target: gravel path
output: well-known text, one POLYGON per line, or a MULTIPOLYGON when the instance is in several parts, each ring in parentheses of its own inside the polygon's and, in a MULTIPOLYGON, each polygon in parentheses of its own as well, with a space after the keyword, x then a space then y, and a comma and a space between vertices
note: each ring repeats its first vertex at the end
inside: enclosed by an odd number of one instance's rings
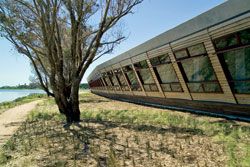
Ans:
POLYGON ((0 147, 14 134, 21 124, 21 123, 25 121, 29 112, 33 109, 35 108, 35 106, 42 100, 39 100, 35 101, 18 106, 11 109, 7 110, 0 115, 0 147))

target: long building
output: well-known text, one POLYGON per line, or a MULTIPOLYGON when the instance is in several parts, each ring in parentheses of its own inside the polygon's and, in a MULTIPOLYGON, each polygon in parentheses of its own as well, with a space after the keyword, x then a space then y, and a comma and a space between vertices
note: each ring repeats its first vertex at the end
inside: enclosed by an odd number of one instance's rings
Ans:
POLYGON ((134 102, 176 109, 212 114, 223 116, 227 115, 231 117, 250 119, 250 0, 230 0, 172 29, 167 31, 124 53, 112 59, 101 64, 94 69, 88 78, 88 82, 93 93, 112 98, 134 102))

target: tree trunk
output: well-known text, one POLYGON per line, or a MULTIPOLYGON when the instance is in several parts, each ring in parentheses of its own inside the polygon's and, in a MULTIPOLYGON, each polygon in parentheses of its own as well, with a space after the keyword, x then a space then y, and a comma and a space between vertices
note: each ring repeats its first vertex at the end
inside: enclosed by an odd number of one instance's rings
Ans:
MULTIPOLYGON (((66 93, 60 89, 59 88, 60 92, 58 91, 54 91, 55 96, 55 100, 61 114, 64 114, 66 118, 67 123, 79 122, 80 121, 80 117, 79 98, 79 89, 80 81, 76 80, 72 85, 70 89, 70 94, 66 93)), ((68 92, 67 90, 66 92, 68 92)))

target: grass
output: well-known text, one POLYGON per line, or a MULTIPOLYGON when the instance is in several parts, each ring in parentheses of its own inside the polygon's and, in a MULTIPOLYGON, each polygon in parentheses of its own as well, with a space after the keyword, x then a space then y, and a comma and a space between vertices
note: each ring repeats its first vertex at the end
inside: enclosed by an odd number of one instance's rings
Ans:
POLYGON ((187 113, 169 111, 120 102, 96 96, 89 93, 81 94, 81 115, 83 122, 78 125, 74 125, 69 129, 62 129, 62 122, 65 118, 59 114, 56 106, 53 100, 49 99, 38 105, 36 109, 31 112, 26 122, 21 127, 18 133, 13 136, 0 152, 0 166, 8 166, 20 164, 19 159, 22 163, 30 164, 26 166, 82 166, 80 165, 90 166, 162 166, 171 164, 171 166, 249 166, 250 162, 250 125, 245 123, 230 121, 220 118, 214 118, 203 116, 199 116, 187 113))
POLYGON ((4 111, 8 109, 12 108, 19 105, 33 101, 37 99, 40 99, 45 97, 45 95, 41 94, 31 94, 29 95, 24 97, 18 98, 12 101, 8 102, 4 102, 0 103, 0 114, 4 111))

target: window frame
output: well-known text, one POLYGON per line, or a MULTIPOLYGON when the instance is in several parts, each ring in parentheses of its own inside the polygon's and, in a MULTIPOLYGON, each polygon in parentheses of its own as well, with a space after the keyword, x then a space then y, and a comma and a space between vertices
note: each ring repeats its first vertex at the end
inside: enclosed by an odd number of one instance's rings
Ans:
POLYGON ((164 53, 166 54, 162 54, 158 56, 153 57, 149 59, 151 65, 158 81, 160 85, 162 90, 164 91, 162 92, 184 92, 184 91, 181 84, 176 72, 174 68, 168 53, 164 53), (166 65, 166 64, 170 64, 172 67, 176 77, 178 81, 179 82, 169 82, 165 83, 165 82, 163 83, 161 78, 157 70, 158 65, 159 66, 166 65), (159 59, 160 56, 162 56, 163 55, 167 55, 169 57, 169 61, 165 62, 162 63, 159 59), (173 90, 172 85, 172 84, 174 85, 175 84, 179 84, 181 89, 181 91, 177 91, 173 90), (160 63, 156 64, 153 65, 151 61, 151 59, 155 59, 153 58, 158 58, 158 59, 160 63), (169 85, 169 86, 171 90, 172 91, 168 91, 163 88, 164 85, 169 85))
POLYGON ((135 68, 135 72, 137 73, 138 78, 140 81, 146 93, 147 92, 159 92, 159 90, 155 81, 153 77, 153 75, 151 71, 148 63, 147 60, 142 60, 133 64, 135 68), (146 70, 144 69, 149 70, 149 72, 151 76, 154 83, 149 83, 145 84, 143 79, 142 78, 140 71, 141 70, 146 70), (140 64, 143 62, 147 63, 146 64, 146 68, 144 65, 144 67, 140 64), (154 85, 157 89, 153 89, 154 85), (137 63, 139 66, 139 67, 137 66, 136 68, 137 63), (150 89, 147 89, 148 88, 150 89))
POLYGON ((140 91, 141 93, 142 89, 139 82, 138 77, 137 79, 135 71, 136 72, 135 70, 134 72, 133 66, 134 65, 130 64, 125 66, 124 67, 123 65, 121 69, 123 70, 125 77, 128 82, 129 85, 128 85, 131 89, 133 91, 140 91), (128 76, 128 72, 133 72, 137 81, 138 84, 132 84, 128 76), (133 89, 136 87, 138 89, 133 89))
POLYGON ((220 84, 216 73, 215 72, 214 67, 213 69, 212 63, 209 57, 205 46, 203 42, 202 43, 198 43, 179 50, 173 51, 177 64, 183 77, 188 89, 190 93, 210 93, 223 94, 223 90, 220 84), (196 58, 198 57, 207 57, 210 64, 213 70, 213 73, 215 77, 215 80, 209 81, 189 81, 189 80, 182 64, 182 61, 190 59, 196 58), (191 47, 198 45, 201 44, 202 44, 205 50, 205 53, 198 54, 193 56, 190 55, 188 48, 191 47), (212 91, 206 91, 205 87, 204 86, 205 83, 216 83, 219 87, 219 91, 215 91, 211 92, 212 91), (196 83, 200 83, 202 87, 202 92, 191 91, 188 84, 191 83, 189 84, 196 83), (187 57, 179 58, 180 59, 176 58, 176 57, 175 53, 182 50, 186 50, 188 56, 187 57))

